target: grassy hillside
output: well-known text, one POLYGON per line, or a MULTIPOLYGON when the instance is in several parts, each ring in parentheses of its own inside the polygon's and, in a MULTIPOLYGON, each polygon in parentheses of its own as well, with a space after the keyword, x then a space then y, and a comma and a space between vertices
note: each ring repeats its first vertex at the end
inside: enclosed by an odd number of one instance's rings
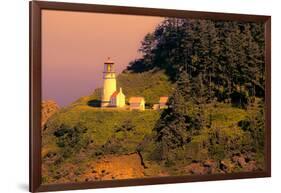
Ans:
POLYGON ((114 154, 117 155, 129 154, 135 152, 140 141, 142 141, 145 135, 150 135, 155 123, 159 117, 159 112, 146 110, 145 112, 120 110, 103 110, 85 105, 76 105, 64 109, 57 113, 49 120, 43 133, 42 142, 42 155, 44 172, 43 173, 43 178, 45 182, 60 181, 55 179, 56 173, 57 170, 66 164, 74 164, 76 169, 78 169, 86 163, 90 161, 96 160, 102 156, 114 154))
POLYGON ((142 96, 144 97, 147 104, 150 105, 154 104, 159 102, 159 97, 162 96, 168 96, 171 94, 172 90, 172 85, 169 80, 167 75, 162 71, 147 71, 149 72, 137 73, 124 73, 120 74, 117 78, 117 88, 122 87, 123 91, 126 96, 127 102, 131 96, 142 96))
POLYGON ((174 150, 170 150, 170 155, 173 161, 161 160, 160 154, 161 150, 160 144, 153 140, 152 136, 156 134, 154 132, 144 140, 139 148, 144 160, 146 166, 145 175, 150 176, 154 176, 160 173, 167 175, 207 174, 208 173, 227 173, 258 170, 263 170, 264 166, 264 158, 263 151, 260 152, 255 150, 256 146, 255 142, 251 137, 252 133, 246 130, 241 128, 240 123, 258 114, 260 108, 255 105, 246 110, 244 109, 234 107, 229 104, 217 103, 216 105, 208 104, 204 110, 205 119, 207 120, 212 113, 212 125, 209 127, 203 127, 199 134, 193 136, 190 142, 183 147, 174 150), (241 164, 237 162, 238 159, 243 160, 241 164), (212 165, 207 164, 212 163, 212 165))
MULTIPOLYGON (((210 146, 210 140, 215 139, 214 135, 217 133, 220 137, 220 138, 230 142, 233 141, 239 145, 243 144, 242 142, 247 134, 238 126, 239 122, 246 119, 249 115, 250 112, 246 110, 234 107, 229 104, 218 103, 215 108, 211 103, 205 107, 204 112, 205 119, 207 120, 212 113, 212 125, 209 127, 204 127, 198 135, 194 135, 183 151, 178 153, 182 160, 183 159, 192 161, 196 160, 205 159, 212 156, 208 153, 210 153, 208 149, 210 146)), ((143 151, 145 159, 149 160, 153 160, 152 156, 158 151, 157 147, 155 142, 150 140, 149 143, 144 144, 143 151), (148 146, 150 142, 150 148, 148 146)), ((222 147, 226 145, 223 141, 222 143, 217 143, 217 145, 222 147)))
MULTIPOLYGON (((43 140, 43 147, 48 148, 55 147, 59 137, 54 136, 54 132, 61 130, 65 130, 75 128, 83 129, 83 136, 86 136, 83 143, 86 147, 89 143, 91 147, 101 148, 103 145, 106 152, 106 143, 110 141, 118 146, 122 140, 123 153, 127 153, 134 152, 137 144, 143 139, 144 135, 150 134, 155 122, 159 117, 159 113, 156 111, 150 111, 148 110, 144 112, 121 110, 104 110, 84 105, 76 106, 64 109, 51 118, 48 122, 46 131, 43 132, 44 135, 43 140)), ((99 150, 93 149, 92 153, 96 153, 99 150)), ((111 144, 112 148, 115 146, 111 144)))
MULTIPOLYGON (((122 88, 124 93, 126 97, 126 102, 128 103, 129 98, 133 96, 141 96, 145 98, 146 104, 150 106, 155 103, 159 103, 159 96, 169 96, 173 89, 173 84, 169 80, 168 76, 162 71, 157 71, 153 70, 149 71, 140 73, 122 73, 117 76, 117 89, 122 88)), ((84 105, 88 104, 92 106, 99 106, 102 91, 101 88, 97 88, 91 95, 82 97, 78 99, 78 100, 71 104, 72 106, 79 105, 84 105)))
MULTIPOLYGON (((211 111, 213 115, 213 123, 211 128, 204 128, 200 134, 192 138, 191 142, 186 145, 182 150, 178 150, 173 155, 177 157, 177 163, 165 163, 156 161, 159 150, 155 141, 151 140, 150 136, 153 136, 153 128, 160 116, 159 111, 152 111, 148 110, 143 112, 120 110, 103 110, 85 105, 77 105, 63 109, 52 117, 47 124, 47 128, 43 132, 42 150, 43 168, 43 179, 45 183, 56 182, 65 182, 72 181, 73 177, 69 176, 70 171, 77 171, 76 174, 71 174, 80 181, 87 179, 81 177, 90 175, 88 165, 99 160, 103 157, 109 155, 117 156, 128 155, 133 152, 140 151, 145 165, 144 176, 173 175, 180 175, 189 174, 184 170, 178 170, 196 162, 200 163, 206 160, 214 160, 217 162, 223 160, 232 160, 232 155, 240 155, 245 149, 249 143, 249 133, 243 130, 239 126, 239 122, 256 113, 253 109, 246 110, 219 103, 215 108, 211 105, 205 107, 205 115, 207 118, 211 111), (57 171, 66 176, 56 175, 57 171), (64 133, 59 135, 59 132, 64 133)), ((256 160, 255 164, 262 168, 263 166, 263 156, 260 154, 251 154, 249 159, 256 160)), ((236 172, 242 170, 240 166, 229 161, 233 166, 231 172, 236 172)), ((219 168, 213 172, 222 172, 219 168)), ((100 166, 94 164, 94 168, 100 166)))
MULTIPOLYGON (((159 153, 161 149, 153 138, 155 134, 153 129, 160 117, 161 111, 148 110, 141 112, 116 109, 104 109, 93 107, 92 102, 99 100, 100 89, 96 89, 92 95, 80 98, 69 106, 58 111, 47 121, 42 133, 42 158, 43 164, 42 171, 44 183, 59 183, 70 182, 74 179, 80 181, 108 179, 125 178, 166 175, 183 175, 196 173, 193 167, 199 167, 199 172, 205 168, 202 163, 206 160, 210 160, 216 163, 217 167, 212 167, 211 173, 232 172, 247 170, 246 166, 252 170, 263 167, 263 156, 260 152, 251 153, 251 131, 241 127, 240 123, 250 120, 257 115, 259 108, 256 103, 247 109, 236 108, 228 104, 218 103, 205 105, 204 110, 205 121, 209 120, 211 114, 212 124, 208 127, 202 128, 199 134, 193 136, 190 142, 181 149, 176 150, 170 154, 176 157, 176 163, 170 163, 159 160, 159 153), (255 164, 242 166, 233 161, 235 155, 240 155, 239 159, 245 159, 255 164), (139 170, 138 175, 131 172, 124 176, 113 169, 117 165, 125 171, 139 170), (131 168, 126 169, 127 165, 118 165, 118 159, 120 163, 132 157, 136 160, 130 163, 131 168), (224 170, 219 167, 222 163, 229 163, 224 170), (111 168, 107 176, 103 168, 111 168), (139 164, 144 163, 145 167, 139 164), (139 151, 139 155, 134 152, 139 151)), ((172 90, 172 85, 163 72, 150 72, 140 73, 126 73, 118 75, 118 85, 122 87, 127 97, 132 96, 144 96, 149 103, 157 103, 159 96, 169 95, 172 90)))

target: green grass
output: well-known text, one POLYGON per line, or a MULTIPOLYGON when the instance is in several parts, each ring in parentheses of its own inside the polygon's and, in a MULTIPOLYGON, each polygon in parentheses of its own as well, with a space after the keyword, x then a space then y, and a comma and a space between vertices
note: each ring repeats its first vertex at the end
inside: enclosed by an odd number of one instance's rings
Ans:
POLYGON ((225 128, 230 127, 237 124, 240 121, 244 119, 245 119, 248 114, 249 113, 245 110, 240 108, 232 107, 231 104, 218 103, 214 106, 213 104, 208 104, 205 109, 206 120, 208 120, 210 114, 212 114, 212 123, 213 127, 220 128, 225 128))
MULTIPOLYGON (((182 148, 177 149, 171 152, 176 159, 177 160, 174 164, 178 166, 183 163, 187 164, 193 161, 197 161, 209 159, 222 159, 231 155, 243 149, 245 144, 249 144, 249 134, 241 129, 238 125, 240 121, 245 119, 251 114, 253 114, 253 109, 249 110, 234 107, 230 104, 219 103, 215 104, 217 105, 211 104, 206 105, 204 109, 205 120, 207 121, 212 113, 212 123, 210 127, 205 127, 201 129, 199 134, 192 136, 191 141, 182 148)), ((153 141, 146 144, 142 151, 145 160, 149 162, 155 160, 155 153, 160 151, 153 141)))
MULTIPOLYGON (((57 151, 57 139, 53 134, 62 124, 67 128, 71 128, 78 127, 82 128, 87 129, 87 131, 85 140, 92 141, 91 147, 100 148, 104 145, 110 140, 116 139, 119 144, 128 152, 126 153, 135 151, 138 144, 143 139, 145 135, 149 135, 153 128, 155 123, 159 118, 159 112, 155 111, 146 111, 142 112, 138 111, 118 110, 101 109, 87 106, 85 105, 77 105, 62 110, 54 116, 49 120, 47 125, 48 129, 44 132, 43 141, 43 151, 57 151), (118 128, 123 125, 127 124, 129 121, 133 128, 133 129, 129 131, 121 131, 117 132, 118 128)), ((89 151, 93 151, 90 148, 89 151)))
MULTIPOLYGON (((147 71, 149 72, 137 73, 122 73, 117 76, 117 90, 121 87, 126 97, 126 103, 128 103, 130 97, 135 96, 140 96, 144 97, 147 105, 151 106, 156 103, 159 103, 159 98, 162 96, 169 96, 173 89, 173 84, 169 80, 168 76, 162 71, 147 71)), ((88 96, 84 96, 80 98, 71 104, 71 106, 87 105, 90 101, 101 100, 101 88, 99 88, 94 90, 92 94, 88 96)))
POLYGON ((165 75, 163 71, 147 71, 149 72, 137 73, 124 73, 120 74, 117 78, 117 84, 118 88, 122 87, 123 91, 126 96, 126 100, 128 101, 129 97, 134 96, 142 96, 144 97, 147 104, 151 105, 159 102, 159 97, 162 96, 168 96, 171 94, 173 85, 170 82, 167 75, 165 75))
MULTIPOLYGON (((51 117, 47 123, 47 129, 42 131, 42 150, 43 164, 47 160, 45 157, 51 154, 57 154, 55 164, 48 165, 48 171, 57 171, 53 167, 59 168, 62 165, 67 163, 77 165, 77 169, 85 166, 87 162, 98 158, 100 155, 113 154, 117 155, 131 153, 140 150, 144 160, 147 165, 152 166, 145 170, 145 175, 149 176, 158 175, 159 173, 175 175, 180 174, 179 167, 184 166, 194 160, 201 161, 199 160, 213 159, 218 160, 226 158, 231 155, 234 151, 241 151, 241 147, 248 143, 249 135, 238 126, 239 122, 255 115, 260 107, 254 105, 247 110, 231 106, 231 104, 218 103, 214 104, 207 104, 204 108, 204 115, 207 123, 211 118, 211 126, 202 128, 199 134, 192 137, 191 142, 181 149, 179 149, 174 152, 177 162, 170 166, 156 162, 159 152, 159 148, 151 136, 155 134, 153 129, 157 121, 160 117, 161 112, 152 110, 140 111, 131 111, 123 109, 105 109, 89 106, 89 101, 100 100, 100 89, 96 89, 91 95, 82 97, 69 106, 62 109, 51 117), (77 144, 78 148, 69 147, 65 148, 59 147, 60 139, 53 134, 60 129, 63 124, 65 128, 72 129, 76 127, 85 129, 85 133, 81 132, 77 144), (69 157, 64 157, 66 151, 74 151, 67 156, 69 157), (141 150, 139 148, 142 143, 145 143, 141 150)), ((151 71, 142 73, 123 73, 118 76, 118 87, 122 87, 127 99, 131 96, 143 96, 148 104, 157 103, 160 96, 169 96, 173 89, 173 85, 169 81, 166 75, 162 71, 154 72, 151 71)), ((263 155, 257 154, 257 161, 261 166, 263 163, 263 155)), ((74 140, 71 138, 66 144, 71 144, 74 140)), ((49 181, 45 174, 44 180, 49 181)))
MULTIPOLYGON (((91 107, 87 105, 77 105, 77 104, 63 109, 49 120, 47 124, 48 129, 43 132, 43 154, 45 155, 51 152, 58 152, 57 140, 53 133, 63 124, 67 127, 72 128, 76 126, 87 129, 87 138, 84 139, 92 142, 91 146, 88 147, 87 151, 93 151, 93 149, 98 149, 102 151, 102 153, 112 153, 110 148, 114 149, 113 153, 127 153, 135 151, 137 147, 143 140, 145 136, 150 136, 156 123, 160 116, 160 112, 151 110, 141 111, 118 110, 108 109, 103 109, 91 107), (129 123, 131 125, 132 129, 128 131, 119 127, 128 125, 129 123)), ((203 128, 200 133, 200 134, 193 137, 191 142, 187 145, 188 153, 193 158, 203 156, 197 154, 199 149, 205 154, 204 149, 206 149, 212 136, 219 132, 222 140, 226 139, 229 141, 233 141, 238 140, 237 143, 240 143, 246 133, 238 126, 238 122, 246 118, 253 110, 249 111, 233 107, 229 104, 219 104, 214 107, 213 105, 206 105, 205 112, 206 119, 212 112, 212 124, 211 128, 203 128)), ((143 152, 150 151, 150 149, 144 149, 143 152)))

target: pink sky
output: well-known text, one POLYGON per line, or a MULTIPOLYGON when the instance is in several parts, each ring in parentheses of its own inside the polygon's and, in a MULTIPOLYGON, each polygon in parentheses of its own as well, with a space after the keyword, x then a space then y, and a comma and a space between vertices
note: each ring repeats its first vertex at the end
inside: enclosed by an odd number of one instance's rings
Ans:
POLYGON ((91 94, 95 88, 102 87, 102 77, 103 63, 109 56, 115 63, 115 69, 118 74, 125 69, 129 62, 141 56, 138 50, 145 35, 149 32, 153 32, 155 28, 163 19, 159 17, 141 16, 110 14, 93 13, 60 11, 42 10, 42 94, 43 100, 49 99, 54 100, 61 106, 65 106, 83 96, 91 94))

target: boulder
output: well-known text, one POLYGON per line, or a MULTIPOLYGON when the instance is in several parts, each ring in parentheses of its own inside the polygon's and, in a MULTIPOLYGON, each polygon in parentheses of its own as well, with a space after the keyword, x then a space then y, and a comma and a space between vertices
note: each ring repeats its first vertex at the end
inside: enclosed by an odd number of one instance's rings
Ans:
POLYGON ((217 162, 215 160, 209 159, 210 160, 206 160, 203 162, 203 166, 207 169, 209 174, 219 173, 219 170, 217 166, 218 166, 217 162))
POLYGON ((256 161, 249 161, 243 168, 245 171, 250 172, 254 171, 258 169, 257 166, 256 161))
POLYGON ((217 164, 215 160, 209 159, 210 160, 206 160, 203 162, 203 166, 213 168, 217 167, 217 164))
POLYGON ((233 172, 233 171, 235 167, 233 163, 230 161, 232 160, 226 159, 225 160, 221 160, 220 163, 219 168, 226 173, 230 173, 233 172))
POLYGON ((242 155, 240 156, 233 156, 232 159, 233 162, 238 164, 239 166, 243 168, 246 164, 247 164, 244 156, 242 155))
POLYGON ((194 174, 201 175, 208 173, 208 169, 204 167, 201 163, 193 163, 189 164, 189 165, 185 167, 185 171, 190 174, 194 174))

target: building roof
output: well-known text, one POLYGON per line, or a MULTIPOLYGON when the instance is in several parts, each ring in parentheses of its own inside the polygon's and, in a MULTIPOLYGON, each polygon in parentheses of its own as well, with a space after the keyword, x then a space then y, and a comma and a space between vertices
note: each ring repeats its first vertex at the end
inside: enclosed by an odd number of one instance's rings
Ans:
POLYGON ((129 101, 130 105, 132 103, 142 103, 140 102, 144 101, 144 97, 130 97, 129 101))
POLYGON ((120 86, 119 91, 115 91, 111 96, 111 97, 115 97, 120 93, 122 93, 123 95, 122 88, 120 86))
POLYGON ((119 93, 120 92, 116 91, 110 96, 112 97, 116 97, 119 93))
POLYGON ((167 103, 168 101, 168 97, 166 96, 162 96, 164 97, 160 97, 159 103, 167 103))

